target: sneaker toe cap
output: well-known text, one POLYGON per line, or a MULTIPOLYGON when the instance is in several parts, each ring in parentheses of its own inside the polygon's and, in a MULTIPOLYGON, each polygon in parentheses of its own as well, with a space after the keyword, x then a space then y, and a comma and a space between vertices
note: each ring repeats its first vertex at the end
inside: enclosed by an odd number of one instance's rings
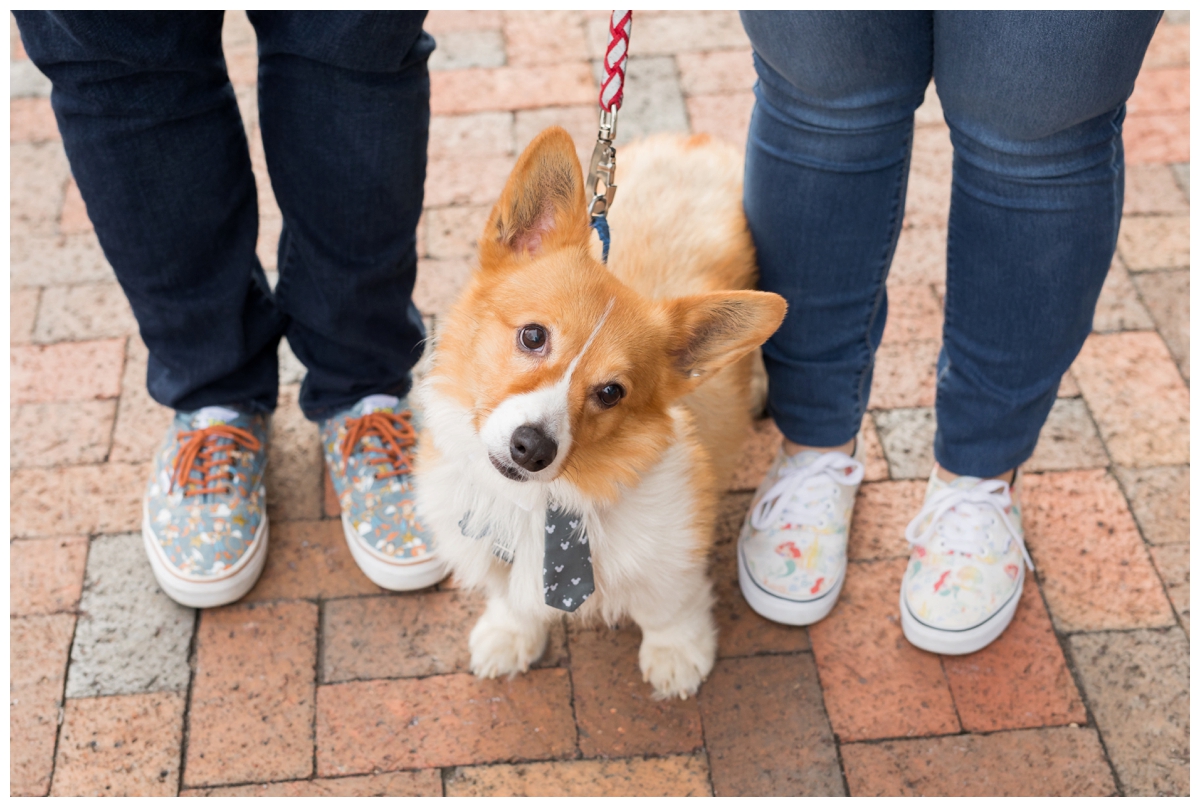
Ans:
POLYGON ((910 570, 904 579, 904 601, 911 615, 928 627, 950 631, 966 630, 979 626, 996 614, 1013 595, 1016 590, 1016 581, 998 580, 971 569, 929 569, 915 575, 910 570))

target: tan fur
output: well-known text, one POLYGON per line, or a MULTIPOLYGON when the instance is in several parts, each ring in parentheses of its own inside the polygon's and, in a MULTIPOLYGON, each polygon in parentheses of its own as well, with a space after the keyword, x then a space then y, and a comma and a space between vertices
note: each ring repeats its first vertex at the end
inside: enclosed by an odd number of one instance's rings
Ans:
MULTIPOLYGON (((742 156, 733 146, 705 135, 658 134, 619 151, 618 199, 608 216, 614 236, 608 265, 611 272, 632 288, 649 297, 666 298, 722 289, 754 289, 758 275, 753 242, 742 209, 742 156)), ((756 351, 727 368, 682 401, 695 417, 698 437, 713 461, 711 470, 717 490, 725 489, 758 402, 751 397, 752 373, 758 359, 756 351)))
MULTIPOLYGON (((501 400, 536 388, 559 375, 582 341, 610 298, 619 300, 603 338, 584 363, 600 372, 592 378, 582 372, 574 391, 581 402, 593 385, 609 380, 629 380, 630 396, 611 411, 595 412, 584 406, 572 429, 582 436, 575 451, 580 455, 563 473, 589 496, 612 498, 618 484, 631 485, 665 445, 666 407, 689 382, 672 380, 669 367, 640 364, 638 358, 672 351, 673 309, 649 301, 752 287, 757 276, 752 243, 741 208, 739 154, 730 146, 702 136, 659 135, 621 150, 621 203, 609 215, 614 241, 607 267, 595 260, 583 193, 582 174, 570 136, 557 127, 544 131, 521 157, 480 238, 480 272, 475 274, 441 330, 437 375, 459 380, 449 393, 475 411, 477 428, 501 400), (523 324, 545 318, 551 310, 558 322, 545 322, 568 341, 554 358, 536 367, 514 350, 508 336, 523 324), (530 228, 547 213, 554 222, 535 256, 511 248, 509 240, 530 228), (553 202, 553 210, 536 210, 531 189, 541 189, 553 202), (546 155, 564 157, 572 172, 562 172, 546 155), (614 367, 629 367, 630 377, 608 371, 614 367), (486 338, 498 324, 499 340, 486 338)), ((682 400, 695 417, 696 433, 710 461, 703 487, 718 489, 726 482, 751 420, 749 389, 753 358, 747 355, 721 371, 682 400)), ((771 295, 772 316, 752 336, 752 349, 778 327, 784 308, 781 298, 771 295)))
MULTIPOLYGON (((479 239, 480 267, 439 329, 436 353, 424 386, 463 411, 473 433, 482 439, 486 424, 502 423, 517 402, 556 388, 565 401, 569 444, 538 482, 567 484, 592 508, 612 507, 648 474, 661 472, 669 454, 674 467, 685 467, 689 525, 676 521, 678 532, 661 551, 686 552, 690 588, 685 601, 653 608, 631 605, 645 634, 641 666, 662 694, 686 694, 711 666, 707 609, 712 602, 703 570, 718 501, 751 421, 751 375, 757 349, 781 323, 787 305, 780 296, 751 290, 756 279, 753 245, 741 207, 741 164, 735 149, 702 136, 659 135, 619 151, 620 193, 610 216, 612 248, 607 266, 599 261, 598 243, 588 224, 581 168, 570 135, 555 126, 538 135, 519 159, 479 239), (548 332, 546 348, 535 353, 519 348, 519 332, 532 323, 548 332), (670 637, 676 606, 697 639, 686 648, 670 637), (626 389, 626 396, 609 409, 598 402, 597 391, 614 382, 626 389)), ((472 636, 473 660, 509 658, 506 635, 525 635, 514 661, 480 662, 488 674, 525 664, 544 637, 520 629, 504 566, 494 563, 470 585, 486 586, 492 596, 489 611, 472 636)), ((637 596, 631 586, 654 569, 631 570, 594 550, 597 596, 577 613, 584 619, 637 596)), ((448 480, 446 458, 433 450, 437 434, 422 437, 416 476, 448 480)), ((459 514, 429 503, 431 518, 450 534, 459 514)), ((474 565, 465 543, 448 553, 474 565)))

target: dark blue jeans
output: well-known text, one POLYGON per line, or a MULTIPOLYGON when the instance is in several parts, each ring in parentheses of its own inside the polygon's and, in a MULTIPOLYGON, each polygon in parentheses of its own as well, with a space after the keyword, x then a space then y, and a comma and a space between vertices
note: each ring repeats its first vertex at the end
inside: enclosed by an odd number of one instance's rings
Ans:
POLYGON ((52 103, 69 161, 103 250, 127 295, 149 351, 148 388, 155 401, 182 410, 222 404, 259 412, 275 409, 278 383, 277 346, 282 334, 308 370, 299 401, 307 417, 318 420, 372 393, 406 394, 424 336, 422 321, 410 298, 416 275, 415 229, 422 206, 429 119, 428 59, 435 42, 421 28, 426 12, 248 12, 259 41, 258 95, 260 124, 271 181, 283 215, 277 288, 272 294, 255 253, 259 215, 248 147, 221 49, 222 12, 15 12, 29 58, 53 81, 52 103))
POLYGON ((885 282, 903 218, 915 111, 933 77, 955 149, 948 243, 944 338, 937 370, 935 457, 951 473, 991 476, 1016 467, 1031 456, 1062 377, 1090 332, 1095 305, 1114 252, 1122 207, 1124 173, 1121 129, 1127 100, 1161 12, 938 12, 742 12, 759 77, 746 157, 745 207, 758 251, 762 288, 780 293, 790 302, 787 319, 763 350, 771 382, 769 406, 781 431, 796 444, 838 446, 855 436, 868 403, 874 355, 883 334, 887 305, 885 282))

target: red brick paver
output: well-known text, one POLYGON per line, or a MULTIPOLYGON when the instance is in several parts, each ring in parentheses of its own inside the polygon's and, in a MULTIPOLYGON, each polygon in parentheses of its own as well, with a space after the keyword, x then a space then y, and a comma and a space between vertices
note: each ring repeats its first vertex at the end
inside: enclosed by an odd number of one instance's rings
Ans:
POLYGON ((568 671, 544 668, 510 680, 481 680, 469 675, 449 675, 430 678, 338 684, 320 687, 318 698, 317 727, 317 769, 320 776, 346 775, 372 771, 483 763, 510 760, 530 760, 572 757, 575 752, 575 731, 570 708, 568 671))
MULTIPOLYGON (((964 657, 938 657, 909 646, 898 624, 899 582, 909 550, 903 530, 922 504, 934 430, 935 365, 941 338, 953 150, 935 87, 916 113, 906 211, 888 281, 889 313, 862 432, 865 472, 849 541, 850 566, 841 601, 827 619, 808 628, 774 624, 749 609, 737 583, 737 538, 750 502, 783 438, 762 412, 731 465, 710 556, 719 631, 718 662, 696 698, 658 702, 640 676, 638 629, 555 625, 545 654, 526 675, 484 682, 469 674, 468 636, 485 602, 450 579, 424 592, 385 593, 364 577, 349 556, 315 428, 298 409, 304 367, 285 350, 267 467, 272 546, 262 578, 241 604, 199 613, 187 658, 188 689, 77 698, 78 664, 97 655, 91 604, 89 547, 138 530, 149 464, 173 414, 145 391, 147 352, 73 180, 47 95, 10 19, 12 90, 10 101, 10 793, 244 796, 709 795, 1187 795, 1190 488, 1190 371, 1189 34, 1187 13, 1174 12, 1156 30, 1126 112, 1124 217, 1090 338, 1064 380, 1035 454, 1024 466, 1024 525, 1035 562, 1014 621, 994 645, 964 657)), ((440 43, 431 64, 432 120, 414 299, 432 335, 474 269, 476 239, 521 150, 548 125, 565 127, 586 167, 596 132, 597 67, 607 41, 608 11, 432 11, 425 27, 440 43)), ((668 129, 711 133, 744 149, 755 101, 752 51, 735 11, 636 12, 621 138, 668 129)), ((273 192, 257 117, 257 37, 244 12, 227 12, 222 32, 225 59, 245 126, 261 215, 257 253, 274 283, 282 214, 273 192)))
POLYGON ((1114 479, 1102 470, 1030 475, 1024 479, 1024 526, 1030 551, 1039 570, 1048 603, 1059 627, 1066 631, 1148 627, 1164 627, 1174 622, 1173 614, 1132 517, 1114 479))
POLYGON ((638 651, 641 641, 641 632, 634 628, 615 630, 602 628, 595 630, 573 630, 569 639, 575 714, 579 729, 579 745, 584 756, 622 757, 652 753, 688 753, 703 746, 699 708, 695 699, 655 700, 652 688, 644 682, 638 664, 638 651))
POLYGON ((588 59, 584 19, 581 13, 573 11, 547 11, 536 14, 520 13, 507 13, 504 25, 504 34, 510 65, 523 66, 583 62, 588 59))
POLYGON ((10 142, 37 142, 61 139, 49 100, 45 98, 21 98, 10 101, 10 142))
POLYGON ((1086 722, 1086 712, 1067 665, 1036 583, 1027 577, 1016 616, 1003 635, 983 650, 969 655, 944 657, 943 665, 964 730, 971 732, 989 732, 1005 729, 1028 728, 1086 722))
POLYGON ((51 796, 172 796, 177 793, 185 698, 180 693, 153 693, 67 701, 57 757, 51 796))
POLYGON ((50 788, 58 718, 69 651, 75 624, 75 616, 71 614, 32 616, 10 620, 10 795, 46 795, 50 788))
POLYGON ((910 547, 904 537, 906 527, 922 506, 927 482, 919 480, 898 480, 864 484, 860 489, 852 518, 848 552, 850 560, 876 560, 909 557, 910 547))
POLYGON ((816 667, 808 653, 795 656, 769 656, 719 661, 700 697, 715 796, 757 795, 843 795, 841 776, 837 765, 832 733, 822 705, 816 667))
POLYGON ((10 544, 10 613, 14 615, 44 614, 73 611, 78 604, 82 589, 88 542, 85 537, 16 540, 10 544))
POLYGON ((48 469, 34 468, 15 470, 12 476, 12 489, 16 494, 11 501, 10 524, 14 537, 30 537, 129 532, 140 527, 142 515, 142 493, 148 478, 149 466, 144 464, 105 463, 97 465, 63 466, 48 469))
POLYGON ((297 602, 226 607, 203 612, 196 641, 196 669, 192 692, 184 785, 192 786, 302 778, 311 775, 313 759, 313 721, 317 626, 317 607, 309 603, 297 602))
POLYGON ((304 418, 298 403, 299 385, 289 385, 281 388, 277 408, 272 418, 268 450, 268 462, 266 479, 269 513, 278 520, 297 519, 315 519, 321 517, 324 464, 318 427, 304 418))
POLYGON ((1163 214, 1187 214, 1189 207, 1186 195, 1175 181, 1173 171, 1165 164, 1149 164, 1147 165, 1129 165, 1126 170, 1124 214, 1128 216, 1163 214))
POLYGON ((1117 464, 1130 467, 1143 467, 1187 463, 1189 455, 1189 393, 1161 338, 1154 332, 1130 332, 1117 334, 1089 336, 1074 366, 1073 373, 1096 420, 1110 455, 1117 464))
POLYGON ((10 344, 22 344, 30 341, 33 333, 41 291, 38 287, 27 289, 12 289, 10 295, 10 344))
POLYGON ((1190 633, 1190 548, 1186 543, 1152 548, 1151 552, 1155 565, 1164 584, 1167 593, 1185 631, 1190 633))
POLYGON ((431 112, 435 115, 496 110, 509 110, 588 103, 593 100, 592 77, 588 64, 581 62, 556 65, 552 67, 516 67, 436 72, 431 75, 431 112))
POLYGON ((246 596, 245 601, 308 598, 328 598, 380 593, 381 589, 369 581, 353 561, 346 543, 341 519, 311 521, 279 521, 270 525, 270 549, 262 575, 254 587, 246 596))
POLYGON ((874 796, 1052 796, 1109 796, 1117 792, 1095 730, 1060 728, 998 733, 984 736, 971 735, 843 746, 842 753, 851 795, 874 796))
POLYGON ((648 759, 584 760, 456 768, 446 782, 446 796, 581 796, 594 797, 657 796, 668 797, 712 795, 707 768, 702 754, 648 759))
POLYGON ((62 211, 60 218, 59 229, 61 233, 65 234, 86 232, 94 229, 89 218, 78 186, 72 178, 68 184, 65 193, 62 211))
POLYGON ((722 94, 743 91, 757 80, 750 49, 678 54, 677 61, 679 67, 681 88, 686 95, 722 94))
POLYGON ((11 467, 49 467, 103 462, 108 454, 117 407, 116 400, 99 401, 38 403, 16 406, 11 413, 12 441, 10 450, 11 467))
POLYGON ((1188 142, 1189 116, 1188 112, 1178 112, 1129 117, 1124 127, 1124 138, 1126 146, 1126 159, 1130 164, 1149 163, 1172 163, 1187 162, 1189 158, 1188 142))
POLYGON ((122 379, 122 392, 118 405, 116 422, 113 433, 110 459, 115 462, 143 462, 151 460, 156 449, 161 445, 174 413, 171 409, 160 405, 151 399, 145 384, 148 352, 140 337, 130 337, 126 351, 125 370, 122 379))
POLYGON ((940 340, 918 340, 895 343, 886 342, 877 349, 871 394, 872 407, 883 409, 933 406, 935 400, 936 364, 940 346, 940 340))
POLYGON ((829 616, 809 629, 830 721, 840 741, 956 733, 960 728, 951 693, 937 656, 911 646, 902 635, 899 620, 899 589, 906 562, 897 560, 851 564, 837 605, 829 616))
POLYGON ((13 403, 31 403, 53 401, 79 401, 114 398, 120 394, 120 380, 124 357, 125 339, 108 339, 88 342, 73 342, 44 346, 22 346, 12 348, 11 365, 11 390, 13 403))
MULTIPOLYGON (((322 633, 325 638, 321 663, 321 681, 328 682, 382 678, 413 677, 469 671, 468 635, 483 610, 484 603, 478 598, 447 590, 422 592, 406 596, 351 598, 329 601, 324 608, 322 633)), ((560 622, 552 628, 546 650, 535 666, 541 667, 558 666, 566 657, 566 633, 560 622)))
POLYGON ((381 796, 400 797, 441 796, 443 790, 441 776, 436 769, 419 770, 370 775, 230 786, 213 788, 184 790, 178 795, 225 797, 254 796, 310 797, 358 797, 381 796))
POLYGON ((1126 265, 1133 272, 1160 269, 1187 267, 1189 262, 1190 238, 1188 216, 1132 216, 1123 221, 1118 240, 1118 251, 1126 265))

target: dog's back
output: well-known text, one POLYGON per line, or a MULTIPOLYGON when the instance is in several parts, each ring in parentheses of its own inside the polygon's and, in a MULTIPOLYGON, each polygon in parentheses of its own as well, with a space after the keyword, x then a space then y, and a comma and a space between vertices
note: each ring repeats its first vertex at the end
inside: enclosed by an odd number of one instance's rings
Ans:
POLYGON ((625 283, 648 297, 674 297, 710 291, 753 288, 757 275, 753 244, 742 209, 742 159, 735 147, 706 135, 658 134, 618 150, 618 197, 608 217, 613 235, 609 269, 625 283))
MULTIPOLYGON (((617 198, 609 217, 612 239, 608 268, 623 282, 648 297, 667 298, 712 291, 755 288, 757 276, 754 247, 742 207, 742 156, 733 146, 705 135, 659 134, 618 150, 617 198)), ((751 379, 757 351, 729 366, 682 400, 695 416, 698 435, 710 458, 720 490, 729 478, 751 421, 751 379)))

